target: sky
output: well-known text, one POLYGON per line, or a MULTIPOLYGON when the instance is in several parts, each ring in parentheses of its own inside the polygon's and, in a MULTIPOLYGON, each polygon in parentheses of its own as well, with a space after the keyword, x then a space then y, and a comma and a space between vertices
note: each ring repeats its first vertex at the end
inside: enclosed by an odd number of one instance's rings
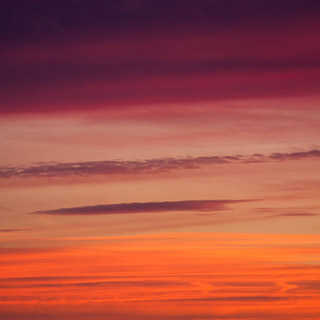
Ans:
POLYGON ((0 255, 0 317, 4 320, 122 320, 127 319, 138 320, 319 320, 320 257, 320 43, 320 3, 315 0, 76 0, 10 0, 1 2, 0 17, 0 255))

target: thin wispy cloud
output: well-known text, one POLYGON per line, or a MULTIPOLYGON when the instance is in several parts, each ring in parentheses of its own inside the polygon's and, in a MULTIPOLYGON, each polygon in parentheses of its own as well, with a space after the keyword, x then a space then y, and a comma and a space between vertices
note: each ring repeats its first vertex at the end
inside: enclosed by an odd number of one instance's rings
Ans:
POLYGON ((287 153, 258 154, 246 155, 207 156, 195 157, 173 158, 158 158, 142 160, 125 161, 119 160, 96 161, 63 163, 56 162, 52 163, 41 163, 33 166, 17 167, 12 167, 6 166, 0 167, 0 178, 23 177, 58 177, 79 176, 102 175, 126 175, 149 174, 158 174, 164 172, 168 172, 181 169, 195 169, 213 165, 222 165, 240 163, 251 163, 298 160, 313 158, 320 158, 320 150, 315 149, 307 151, 287 153))
POLYGON ((280 214, 280 216, 297 217, 315 217, 319 215, 317 213, 307 212, 293 212, 291 213, 286 213, 280 214))
POLYGON ((83 288, 106 287, 112 287, 110 288, 119 287, 159 287, 182 286, 186 286, 191 285, 187 282, 157 280, 131 281, 120 280, 118 281, 106 281, 84 282, 62 283, 57 282, 51 283, 44 282, 30 283, 21 282, 15 283, 0 284, 0 288, 45 288, 43 287, 54 288, 76 287, 83 288))
POLYGON ((318 214, 319 208, 317 207, 311 207, 309 208, 255 208, 254 211, 255 212, 259 214, 267 214, 266 218, 267 217, 271 218, 276 217, 315 217, 319 216, 319 212, 318 214))
POLYGON ((30 231, 33 229, 29 228, 7 228, 3 229, 0 229, 0 233, 6 233, 17 232, 30 231))
POLYGON ((198 212, 210 212, 214 211, 229 210, 228 206, 233 204, 253 201, 257 200, 185 200, 181 201, 148 202, 121 203, 111 204, 103 204, 91 206, 74 207, 66 208, 61 208, 50 210, 37 211, 32 213, 38 214, 59 215, 101 215, 124 214, 153 213, 185 211, 198 212))

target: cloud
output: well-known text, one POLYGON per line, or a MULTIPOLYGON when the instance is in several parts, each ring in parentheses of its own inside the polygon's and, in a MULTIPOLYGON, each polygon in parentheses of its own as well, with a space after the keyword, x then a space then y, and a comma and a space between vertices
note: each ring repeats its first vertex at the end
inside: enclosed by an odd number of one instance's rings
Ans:
POLYGON ((0 229, 0 233, 6 233, 17 232, 30 231, 33 229, 29 228, 8 228, 4 229, 0 229))
POLYGON ((232 204, 253 201, 257 200, 185 200, 183 201, 148 202, 138 203, 139 202, 131 203, 103 204, 99 205, 78 207, 64 208, 49 210, 37 211, 32 213, 38 214, 59 215, 97 215, 126 214, 149 213, 171 212, 196 211, 207 212, 226 210, 228 209, 228 205, 232 204))
POLYGON ((293 212, 291 213, 284 213, 279 215, 282 216, 291 216, 296 217, 294 216, 299 217, 307 217, 318 216, 318 214, 317 213, 305 212, 293 212))
POLYGON ((303 208, 295 207, 297 208, 270 208, 267 207, 263 208, 255 208, 255 212, 266 214, 270 214, 266 216, 264 216, 264 218, 283 217, 314 217, 319 216, 319 214, 314 212, 309 211, 312 210, 318 210, 318 208, 317 207, 303 208))
POLYGON ((261 295, 257 296, 228 296, 216 297, 200 298, 180 299, 170 299, 170 301, 184 301, 182 302, 191 301, 207 302, 212 301, 222 301, 247 302, 265 302, 289 300, 289 299, 293 297, 285 296, 266 296, 261 295))
POLYGON ((2 77, 0 95, 2 100, 0 113, 47 112, 101 109, 107 110, 158 103, 279 96, 292 96, 318 92, 319 66, 318 60, 319 46, 315 40, 319 32, 318 17, 319 4, 315 1, 296 1, 282 0, 276 1, 258 0, 196 1, 132 1, 128 0, 116 1, 75 1, 66 6, 63 1, 41 1, 32 0, 22 4, 6 1, 3 6, 0 22, 2 45, 0 56, 2 64, 1 73, 2 77))
POLYGON ((45 283, 41 282, 35 283, 23 283, 25 282, 18 283, 0 284, 0 288, 40 288, 44 287, 53 288, 78 287, 88 288, 99 287, 109 287, 113 288, 120 287, 160 287, 183 286, 190 286, 190 282, 175 281, 155 280, 133 281, 124 280, 122 281, 107 281, 85 282, 61 283, 57 282, 51 283, 45 283))
POLYGON ((320 291, 320 281, 318 280, 303 280, 301 281, 293 281, 288 283, 291 285, 296 286, 296 288, 292 288, 292 290, 296 291, 301 290, 310 290, 318 292, 320 291))
POLYGON ((4 278, 0 278, 1 283, 6 282, 18 283, 22 282, 24 283, 33 282, 58 282, 62 280, 72 281, 76 281, 86 279, 91 279, 100 278, 96 276, 45 276, 32 276, 30 277, 16 277, 4 278))
POLYGON ((274 153, 266 157, 272 160, 288 160, 303 159, 309 157, 320 157, 320 150, 315 149, 306 152, 302 152, 284 153, 274 153))
POLYGON ((320 158, 320 150, 315 149, 307 151, 288 153, 273 153, 268 155, 260 154, 246 155, 189 157, 181 158, 161 158, 129 161, 115 160, 100 161, 61 163, 57 162, 53 163, 41 163, 37 165, 25 167, 0 167, 0 178, 23 177, 58 177, 79 176, 102 175, 125 175, 148 174, 158 174, 162 172, 167 172, 180 169, 195 169, 211 165, 221 165, 239 163, 256 163, 263 162, 284 161, 299 160, 313 158, 320 158))

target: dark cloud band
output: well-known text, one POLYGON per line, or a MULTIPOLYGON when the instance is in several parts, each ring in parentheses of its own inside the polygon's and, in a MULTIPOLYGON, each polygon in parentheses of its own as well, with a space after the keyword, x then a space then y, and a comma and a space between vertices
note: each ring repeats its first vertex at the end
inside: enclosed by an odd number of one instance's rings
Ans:
POLYGON ((40 177, 57 177, 80 176, 103 175, 126 175, 149 174, 158 174, 162 172, 167 172, 180 169, 194 169, 206 166, 213 165, 240 163, 254 163, 278 161, 282 161, 299 160, 311 158, 320 158, 320 150, 309 150, 311 151, 288 153, 273 153, 268 155, 260 154, 254 154, 249 156, 245 155, 221 156, 188 157, 184 158, 163 158, 142 160, 130 161, 113 160, 107 161, 97 161, 69 163, 42 163, 38 165, 27 167, 0 167, 0 178, 23 177, 39 178, 40 177))
POLYGON ((319 47, 317 39, 319 32, 319 1, 313 0, 240 0, 183 0, 158 1, 148 0, 87 1, 39 0, 9 0, 1 2, 0 21, 1 48, 0 57, 1 68, 0 87, 0 113, 50 112, 100 109, 105 110, 124 108, 128 106, 148 106, 153 103, 167 103, 229 99, 306 95, 319 93, 319 47))
POLYGON ((136 202, 132 203, 102 204, 100 205, 66 208, 62 208, 51 210, 37 211, 33 213, 37 214, 60 215, 100 215, 123 214, 152 213, 186 211, 192 212, 202 211, 200 212, 208 211, 208 212, 224 210, 228 209, 228 205, 245 202, 254 201, 252 200, 185 200, 183 201, 148 202, 140 203, 136 202))

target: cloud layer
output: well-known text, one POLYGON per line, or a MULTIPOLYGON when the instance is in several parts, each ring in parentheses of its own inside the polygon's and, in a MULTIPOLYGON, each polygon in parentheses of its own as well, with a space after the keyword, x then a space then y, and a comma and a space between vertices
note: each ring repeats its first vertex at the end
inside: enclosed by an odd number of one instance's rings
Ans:
POLYGON ((243 98, 305 95, 318 92, 320 50, 317 38, 320 28, 318 16, 319 2, 310 0, 298 1, 281 0, 277 1, 260 0, 194 1, 128 1, 72 1, 42 1, 33 0, 26 3, 19 1, 4 1, 0 22, 3 49, 0 54, 1 67, 1 113, 70 111, 74 110, 109 109, 162 103, 243 98))
POLYGON ((37 211, 33 213, 39 214, 60 215, 98 215, 125 214, 148 213, 152 213, 184 211, 199 211, 203 212, 206 211, 210 212, 214 211, 227 210, 227 206, 231 204, 253 201, 254 200, 184 200, 182 201, 149 202, 137 203, 139 202, 131 203, 103 204, 99 205, 67 208, 62 208, 51 210, 37 211))
POLYGON ((320 158, 320 150, 315 150, 317 149, 303 152, 283 153, 273 153, 269 155, 257 154, 250 155, 216 156, 189 157, 185 158, 163 158, 142 160, 130 161, 113 160, 107 161, 96 161, 68 163, 42 163, 38 165, 26 167, 0 167, 0 178, 23 177, 57 177, 78 176, 101 175, 124 175, 147 174, 154 174, 181 169, 195 169, 210 165, 215 165, 241 163, 252 163, 280 161, 298 160, 312 158, 320 158))
POLYGON ((29 228, 8 228, 4 229, 0 229, 0 233, 6 233, 17 232, 30 231, 33 229, 29 228))

